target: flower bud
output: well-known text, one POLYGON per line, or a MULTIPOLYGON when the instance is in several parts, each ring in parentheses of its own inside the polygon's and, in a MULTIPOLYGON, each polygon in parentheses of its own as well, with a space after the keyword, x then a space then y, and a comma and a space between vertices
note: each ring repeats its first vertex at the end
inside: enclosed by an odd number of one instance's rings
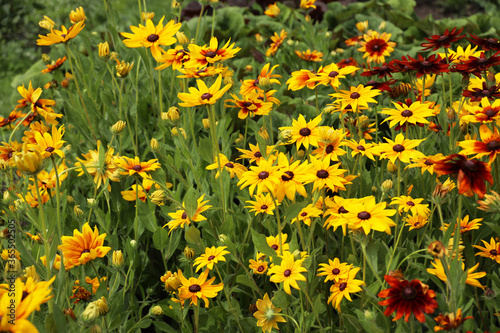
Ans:
POLYGON ((44 29, 51 31, 55 24, 56 23, 47 16, 44 16, 42 21, 39 21, 39 26, 44 29))
MULTIPOLYGON (((173 292, 177 291, 181 284, 180 278, 178 276, 177 272, 171 273, 173 272, 168 271, 159 279, 164 283, 165 287, 165 290, 172 292, 173 292)), ((193 256, 194 258, 194 253, 193 256)))
POLYGON ((248 72, 252 72, 253 70, 253 66, 251 65, 246 65, 245 67, 245 71, 248 72))
POLYGON ((91 327, 90 332, 93 333, 101 333, 102 331, 101 327, 97 324, 95 324, 91 327))
POLYGON ((397 166, 393 163, 390 161, 388 161, 387 168, 387 170, 391 173, 396 173, 397 171, 397 166))
POLYGON ((127 122, 120 120, 114 124, 111 128, 111 132, 116 135, 117 134, 119 134, 125 127, 127 122))
POLYGON ((99 315, 99 309, 95 302, 92 302, 88 304, 86 308, 82 314, 82 319, 85 321, 90 321, 88 322, 95 320, 99 315))
POLYGON ((427 250, 432 256, 440 258, 447 254, 447 251, 444 245, 441 241, 434 241, 428 246, 427 250))
POLYGON ((27 267, 24 270, 24 276, 26 279, 30 277, 32 278, 34 283, 38 283, 40 280, 40 278, 36 271, 36 269, 34 265, 27 267))
POLYGON ((172 0, 171 7, 173 9, 175 9, 181 6, 181 5, 178 1, 174 0, 172 0))
POLYGON ((124 61, 121 62, 117 59, 115 59, 117 63, 116 68, 117 72, 117 76, 121 78, 125 78, 133 67, 134 63, 132 62, 131 64, 124 61))
POLYGON ((162 308, 160 307, 162 306, 157 305, 150 308, 152 309, 150 310, 152 315, 156 316, 160 316, 164 314, 164 312, 162 308))
POLYGON ((182 45, 186 45, 190 42, 188 37, 182 32, 178 31, 176 34, 176 37, 178 41, 178 43, 182 45))
POLYGON ((90 208, 95 208, 97 205, 97 201, 95 199, 91 198, 87 198, 87 203, 90 208))
POLYGON ((69 87, 69 80, 66 78, 64 78, 61 82, 61 84, 60 82, 62 88, 66 88, 65 89, 69 87))
POLYGON ((109 58, 112 62, 114 60, 116 61, 118 56, 117 52, 113 52, 115 51, 111 52, 110 53, 109 58))
POLYGON ((84 212, 81 210, 79 205, 75 205, 74 208, 74 212, 77 217, 80 217, 84 215, 84 212))
POLYGON ((265 127, 261 127, 259 130, 258 134, 264 139, 267 140, 269 140, 269 135, 267 129, 265 127))
POLYGON ((42 170, 43 166, 43 159, 40 153, 36 150, 34 151, 24 151, 17 153, 14 157, 14 164, 18 170, 28 175, 32 176, 38 174, 42 170))
POLYGON ((49 64, 51 64, 51 59, 49 55, 44 53, 42 55, 42 59, 44 63, 49 64))
POLYGON ((209 128, 210 130, 210 125, 209 118, 203 118, 202 121, 203 127, 208 130, 209 128))
POLYGON ((63 314, 68 318, 66 319, 70 318, 75 321, 76 321, 76 318, 77 320, 75 313, 74 315, 74 311, 70 308, 68 308, 63 310, 63 314))
POLYGON ((112 262, 113 266, 117 267, 121 267, 124 263, 124 261, 123 254, 121 250, 114 250, 112 256, 112 262))
POLYGON ((152 138, 150 142, 150 145, 153 151, 158 151, 159 149, 159 143, 157 139, 156 138, 152 138))
POLYGON ((180 116, 179 108, 175 106, 171 106, 165 115, 167 119, 173 122, 177 122, 175 121, 179 120, 180 116))
POLYGON ((305 151, 303 150, 298 150, 297 153, 297 158, 299 159, 303 159, 305 155, 305 151))
POLYGON ((152 202, 158 206, 164 205, 166 200, 166 194, 164 190, 155 190, 151 195, 151 202, 152 202))
POLYGON ((360 22, 357 22, 356 25, 357 30, 362 33, 367 29, 368 29, 368 21, 364 21, 360 22))
POLYGON ((188 259, 193 259, 195 255, 195 253, 194 249, 191 248, 186 246, 183 252, 184 256, 188 259))
POLYGON ((110 55, 109 46, 108 42, 106 40, 106 42, 98 44, 98 54, 101 59, 106 60, 109 56, 110 55))
POLYGON ((332 106, 328 106, 323 109, 323 113, 329 113, 331 114, 335 112, 336 110, 336 108, 332 106))
POLYGON ((269 90, 271 87, 271 83, 270 79, 266 77, 263 77, 259 79, 258 87, 265 91, 269 90))
POLYGON ((86 18, 84 10, 80 5, 80 7, 75 9, 70 12, 69 17, 72 23, 75 24, 79 22, 84 21, 86 18))
POLYGON ((393 185, 393 181, 389 179, 387 179, 381 184, 381 188, 383 192, 388 192, 391 188, 392 190, 393 185))
POLYGON ((130 243, 131 246, 135 249, 137 246, 137 241, 135 240, 131 240, 130 243))
POLYGON ((329 31, 325 32, 325 36, 326 38, 330 38, 332 34, 330 33, 332 32, 329 31))
POLYGON ((238 145, 244 141, 244 135, 240 133, 238 138, 237 139, 236 138, 234 142, 237 146, 238 145))
POLYGON ((281 142, 285 143, 285 144, 292 140, 293 136, 293 132, 291 130, 287 129, 285 130, 283 130, 279 133, 278 138, 281 142))
POLYGON ((109 311, 108 307, 107 302, 104 296, 94 302, 98 308, 99 314, 100 315, 104 315, 109 311))
POLYGON ((380 30, 384 30, 386 27, 386 21, 382 21, 379 25, 378 29, 380 30))
POLYGON ((66 201, 67 199, 67 203, 70 204, 74 204, 74 199, 73 197, 68 195, 66 201))
POLYGON ((224 244, 228 238, 225 234, 219 234, 219 241, 224 244))
POLYGON ((148 19, 152 20, 154 18, 155 14, 154 12, 143 12, 142 11, 141 16, 142 21, 146 21, 148 19))

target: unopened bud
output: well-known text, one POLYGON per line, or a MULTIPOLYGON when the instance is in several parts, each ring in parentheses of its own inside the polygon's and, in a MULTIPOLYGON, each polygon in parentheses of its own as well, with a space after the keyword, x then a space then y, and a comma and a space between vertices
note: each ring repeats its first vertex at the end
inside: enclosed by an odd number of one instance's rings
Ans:
POLYGON ((42 59, 44 63, 49 64, 51 63, 51 59, 50 56, 44 53, 42 55, 42 59))
POLYGON ((203 118, 202 121, 203 127, 206 129, 210 129, 210 125, 209 118, 203 118))
POLYGON ((142 21, 146 21, 148 19, 152 20, 154 18, 155 14, 154 12, 143 12, 142 11, 141 16, 142 21))
POLYGON ((151 314, 155 316, 160 316, 164 314, 164 312, 162 308, 160 307, 162 306, 157 305, 152 307, 151 308, 151 314))
POLYGON ((166 200, 166 194, 164 190, 155 190, 151 195, 151 201, 158 206, 164 205, 166 200))
POLYGON ((265 127, 261 127, 259 130, 258 134, 265 140, 269 140, 269 135, 267 129, 265 127))
POLYGON ((90 332, 93 333, 101 333, 102 331, 101 327, 97 324, 95 324, 91 327, 90 332))
POLYGON ((157 139, 156 138, 152 138, 150 144, 152 150, 154 151, 158 151, 159 149, 159 143, 157 139))
POLYGON ((383 192, 388 192, 391 188, 392 190, 393 185, 393 181, 389 179, 387 179, 381 184, 381 188, 383 192))
POLYGON ((74 208, 74 212, 77 217, 80 217, 84 215, 84 212, 81 210, 79 205, 75 205, 74 208))
POLYGON ((447 254, 447 250, 444 245, 441 241, 434 241, 428 246, 427 250, 432 256, 440 258, 447 254))
POLYGON ((285 143, 285 144, 292 140, 293 136, 293 132, 291 130, 287 129, 285 130, 283 130, 279 133, 278 138, 281 142, 285 143))
POLYGON ((245 71, 248 72, 252 72, 253 70, 253 66, 251 65, 246 65, 245 67, 245 71))
POLYGON ((194 249, 191 248, 186 246, 183 252, 184 256, 188 259, 193 259, 195 255, 195 253, 194 249))
POLYGON ((114 124, 111 128, 111 132, 114 134, 119 134, 125 127, 127 122, 120 120, 114 124))
POLYGON ((110 55, 109 46, 108 42, 106 40, 106 42, 98 44, 98 54, 100 58, 106 60, 109 56, 110 55))
POLYGON ((178 119, 179 121, 180 115, 179 108, 175 106, 171 106, 173 107, 170 107, 165 116, 167 119, 173 122, 176 122, 178 119))
POLYGON ((231 84, 230 85, 232 86, 234 83, 234 81, 232 77, 230 76, 225 76, 223 80, 224 84, 225 85, 231 84))
POLYGON ((95 208, 97 205, 97 201, 95 199, 91 198, 87 198, 87 203, 90 208, 95 208))
POLYGON ((130 243, 131 246, 135 249, 137 246, 137 241, 135 240, 131 240, 130 243))
POLYGON ((181 6, 181 5, 178 1, 174 0, 172 0, 171 7, 171 8, 175 9, 181 6))
POLYGON ((121 267, 123 265, 124 261, 123 254, 121 250, 114 250, 112 256, 112 262, 113 266, 117 267, 121 267))
POLYGON ((178 41, 178 43, 182 45, 186 45, 190 42, 188 37, 182 32, 178 31, 176 34, 176 37, 178 41))
POLYGON ((261 78, 259 80, 258 87, 265 91, 269 90, 271 86, 271 82, 269 78, 265 77, 261 78))
POLYGON ((390 161, 388 161, 387 168, 387 170, 391 173, 396 173, 397 171, 397 166, 393 163, 390 161))
POLYGON ((134 64, 132 61, 132 63, 128 63, 124 61, 121 62, 117 59, 115 59, 117 63, 116 68, 117 72, 117 76, 121 78, 125 78, 129 73, 132 68, 133 68, 134 64))

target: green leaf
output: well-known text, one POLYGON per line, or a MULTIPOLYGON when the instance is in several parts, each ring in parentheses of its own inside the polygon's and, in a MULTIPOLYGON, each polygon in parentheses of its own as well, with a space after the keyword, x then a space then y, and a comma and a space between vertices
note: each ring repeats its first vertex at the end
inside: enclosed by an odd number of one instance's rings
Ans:
POLYGON ((199 230, 195 227, 194 226, 190 226, 188 230, 185 233, 185 238, 188 243, 195 244, 200 244, 201 237, 200 234, 201 234, 199 230))
POLYGON ((268 256, 276 256, 276 251, 269 246, 266 240, 266 236, 257 232, 256 231, 252 229, 251 231, 252 235, 252 240, 256 250, 265 254, 268 256))
POLYGON ((157 228, 153 235, 153 243, 156 248, 160 250, 164 248, 167 244, 169 239, 167 230, 163 228, 157 228))
POLYGON ((236 282, 237 284, 241 284, 251 288, 256 291, 258 292, 260 291, 257 287, 248 276, 244 275, 238 275, 236 278, 236 282))
POLYGON ((283 222, 282 224, 284 225, 290 221, 294 218, 296 218, 301 210, 308 205, 308 201, 301 201, 303 202, 298 202, 290 205, 287 209, 285 213, 285 217, 283 222))
POLYGON ((138 208, 138 214, 139 222, 147 229, 152 232, 156 232, 155 231, 158 227, 155 215, 154 214, 154 210, 155 206, 153 203, 151 207, 146 203, 142 202, 141 200, 137 200, 138 208))

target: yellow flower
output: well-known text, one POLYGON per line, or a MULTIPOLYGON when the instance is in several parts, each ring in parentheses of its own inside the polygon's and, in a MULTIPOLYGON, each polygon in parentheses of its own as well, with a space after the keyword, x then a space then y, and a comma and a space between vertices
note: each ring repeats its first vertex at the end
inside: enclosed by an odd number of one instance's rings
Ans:
POLYGON ((106 235, 105 233, 100 235, 96 225, 93 232, 88 222, 83 225, 82 232, 74 228, 73 236, 62 236, 61 241, 62 245, 59 245, 58 249, 63 252, 63 256, 74 266, 85 264, 91 260, 98 258, 102 258, 112 249, 103 245, 106 235))
POLYGON ((292 121, 292 127, 280 127, 280 130, 292 130, 292 139, 287 143, 297 143, 297 148, 299 148, 303 145, 307 150, 310 145, 317 147, 318 145, 318 141, 320 138, 320 128, 318 126, 322 119, 321 115, 318 116, 311 121, 307 122, 302 114, 300 114, 298 119, 292 121))
POLYGON ((23 148, 23 151, 18 153, 14 155, 14 164, 18 170, 29 175, 35 175, 39 173, 42 169, 43 165, 43 158, 39 151, 35 150, 36 151, 28 151, 23 148))
POLYGON ((190 300, 190 304, 198 305, 198 299, 203 299, 206 308, 208 308, 209 304, 208 298, 213 298, 217 296, 217 293, 223 289, 223 283, 212 285, 212 284, 216 277, 214 277, 207 281, 209 270, 207 269, 197 278, 192 277, 188 279, 184 277, 181 270, 178 270, 178 275, 182 285, 180 287, 178 291, 179 293, 179 301, 183 304, 185 300, 190 300))
POLYGON ((212 207, 211 205, 205 205, 210 200, 203 201, 204 195, 203 195, 197 199, 197 208, 195 213, 191 217, 187 215, 185 208, 185 204, 183 201, 183 209, 177 211, 173 213, 168 214, 173 220, 164 225, 163 228, 167 226, 169 227, 169 234, 173 230, 177 229, 179 227, 184 228, 185 225, 190 225, 191 222, 199 222, 207 219, 207 218, 200 214, 212 207))
POLYGON ((500 243, 497 243, 493 237, 491 237, 489 245, 486 241, 482 240, 483 244, 484 243, 485 247, 483 247, 476 245, 472 246, 482 251, 475 254, 480 256, 492 259, 493 260, 500 264, 500 243))
POLYGON ((217 170, 215 177, 217 179, 220 175, 221 170, 225 170, 229 172, 230 178, 234 178, 235 174, 239 180, 244 172, 248 171, 246 167, 239 163, 230 162, 225 155, 219 153, 219 158, 212 164, 206 167, 207 170, 211 170, 218 169, 220 164, 220 170, 217 170))
POLYGON ((321 210, 311 204, 310 204, 301 210, 296 218, 292 219, 291 223, 293 223, 296 221, 301 221, 308 226, 312 225, 311 224, 311 218, 317 217, 321 216, 322 212, 321 210))
POLYGON ((117 76, 121 78, 125 78, 129 73, 132 68, 133 68, 134 64, 133 61, 131 64, 127 62, 123 61, 121 62, 117 59, 115 59, 117 63, 117 64, 115 67, 117 71, 117 76))
POLYGON ((337 282, 332 285, 330 289, 331 294, 328 298, 327 303, 331 303, 333 307, 335 307, 340 313, 340 303, 344 297, 350 301, 352 301, 350 294, 361 291, 363 290, 359 286, 366 284, 360 280, 356 280, 355 277, 360 268, 351 268, 348 273, 346 278, 341 279, 337 282))
POLYGON ((165 290, 173 292, 177 291, 181 284, 181 281, 177 273, 178 272, 171 273, 173 272, 167 271, 160 279, 165 285, 165 290))
POLYGON ((316 6, 314 4, 316 0, 301 0, 300 3, 300 8, 304 9, 308 9, 311 8, 316 9, 316 6))
POLYGON ((269 4, 267 8, 264 13, 266 15, 274 18, 278 16, 281 12, 279 8, 276 4, 276 2, 273 4, 269 4))
POLYGON ((44 15, 43 18, 43 20, 39 21, 39 26, 42 28, 50 31, 54 26, 55 24, 55 22, 47 16, 44 15))
POLYGON ((164 15, 156 27, 149 17, 146 21, 146 26, 139 24, 139 27, 129 26, 133 33, 122 32, 121 35, 125 37, 123 41, 126 46, 130 48, 134 48, 143 47, 150 48, 152 54, 155 59, 161 57, 160 45, 164 45, 166 46, 174 44, 176 40, 174 36, 181 27, 181 23, 177 23, 173 20, 170 20, 164 27, 163 25, 164 15))
POLYGON ((269 246, 279 254, 281 253, 280 246, 284 252, 289 250, 289 244, 286 243, 287 238, 287 234, 282 233, 281 236, 281 246, 280 243, 280 238, 278 234, 276 237, 272 236, 266 237, 266 241, 269 246))
POLYGON ((210 248, 206 248, 204 253, 194 260, 194 265, 198 265, 195 272, 198 272, 202 267, 207 266, 208 269, 211 270, 213 269, 214 265, 220 261, 226 261, 224 255, 229 253, 229 251, 226 251, 227 246, 217 247, 213 246, 210 248))
POLYGON ((396 214, 396 210, 390 209, 385 209, 388 203, 384 202, 376 203, 375 198, 376 197, 370 196, 364 198, 361 200, 354 203, 348 207, 348 213, 344 214, 345 219, 347 219, 349 228, 354 229, 358 229, 362 228, 367 236, 372 229, 374 230, 384 232, 391 234, 390 228, 397 225, 389 216, 392 216, 396 214))
MULTIPOLYGON (((481 272, 473 273, 480 266, 478 262, 476 265, 466 271, 467 274, 466 283, 467 284, 484 289, 485 287, 476 279, 486 276, 486 272, 481 272)), ((443 264, 440 259, 435 258, 435 262, 430 262, 434 268, 430 269, 428 267, 427 272, 438 277, 441 281, 447 282, 447 277, 444 270, 443 264)), ((465 264, 461 260, 461 267, 464 271, 465 264)))
POLYGON ((45 36, 43 35, 39 35, 40 39, 37 40, 37 45, 42 46, 47 46, 59 43, 64 43, 77 36, 79 32, 83 29, 85 25, 84 21, 80 21, 75 24, 68 29, 64 26, 61 27, 61 30, 55 30, 52 28, 50 33, 45 36))
POLYGON ((260 260, 256 261, 252 259, 249 260, 250 263, 249 268, 254 272, 252 273, 261 275, 266 273, 268 269, 268 265, 267 261, 260 260))
POLYGON ((191 87, 189 89, 189 93, 179 93, 178 98, 184 102, 178 104, 181 106, 188 107, 196 106, 200 105, 213 104, 224 95, 224 93, 230 89, 231 85, 229 84, 226 85, 221 89, 222 76, 220 74, 212 86, 209 89, 206 85, 202 80, 197 80, 198 89, 191 87))
POLYGON ((339 282, 342 279, 348 278, 348 274, 351 269, 352 265, 345 263, 340 263, 340 260, 338 258, 334 258, 334 260, 329 259, 329 264, 322 263, 318 265, 322 267, 320 269, 319 267, 317 276, 326 276, 325 283, 329 281, 333 281, 335 283, 339 282))
POLYGON ((83 7, 80 6, 74 10, 73 10, 70 12, 69 17, 71 21, 73 24, 77 23, 81 21, 85 21, 86 19, 85 13, 83 7))
POLYGON ((425 156, 423 153, 414 149, 422 142, 426 139, 418 140, 413 140, 405 139, 403 134, 400 133, 396 136, 395 141, 386 138, 384 139, 388 142, 380 144, 378 149, 381 154, 381 159, 389 159, 394 165, 397 159, 404 163, 410 163, 410 159, 413 160, 421 158, 425 156))
POLYGON ((340 164, 338 163, 330 166, 330 158, 317 159, 313 156, 310 157, 311 162, 311 166, 310 170, 311 178, 307 182, 314 182, 313 191, 320 190, 326 187, 330 189, 335 192, 340 189, 345 191, 345 184, 350 183, 342 176, 347 170, 339 168, 340 164))
POLYGON ((43 135, 39 132, 35 132, 35 138, 36 144, 29 144, 28 146, 33 149, 38 151, 45 159, 55 154, 62 158, 65 156, 64 152, 60 149, 66 141, 62 140, 65 130, 63 125, 58 128, 57 130, 55 126, 52 126, 52 134, 47 133, 43 133, 43 135))
POLYGON ((275 193, 275 188, 279 183, 278 166, 273 166, 274 159, 269 160, 261 160, 257 166, 253 166, 241 176, 240 180, 237 184, 238 186, 241 185, 241 190, 247 186, 251 186, 249 188, 250 195, 253 195, 255 189, 257 186, 257 196, 263 192, 268 192, 275 193))
POLYGON ((296 281, 306 281, 306 278, 300 273, 307 272, 307 269, 302 266, 304 259, 295 260, 294 255, 287 251, 283 253, 283 259, 280 265, 275 265, 271 268, 269 270, 268 274, 271 275, 270 281, 277 283, 283 282, 284 289, 287 294, 291 295, 291 291, 290 286, 296 289, 300 289, 296 281))
POLYGON ((117 251, 113 251, 112 258, 112 262, 115 267, 119 267, 123 265, 124 261, 123 254, 121 250, 115 250, 117 251))
POLYGON ((98 44, 98 54, 100 58, 106 59, 108 58, 110 53, 109 49, 109 45, 107 41, 106 42, 98 44))
POLYGON ((360 83, 357 87, 351 86, 349 90, 341 90, 337 93, 329 94, 332 98, 337 98, 336 103, 341 103, 341 109, 344 109, 348 106, 350 106, 354 112, 358 112, 362 108, 368 108, 368 103, 378 103, 373 97, 380 95, 381 91, 377 89, 372 89, 371 85, 366 87, 361 84, 360 83))
POLYGON ((279 36, 275 31, 274 36, 271 37, 272 43, 271 43, 269 48, 266 52, 266 56, 268 57, 276 54, 277 51, 287 36, 287 33, 283 28, 279 36))
MULTIPOLYGON (((109 146, 104 155, 102 162, 101 159, 101 154, 104 149, 101 142, 98 139, 97 144, 97 150, 91 150, 86 154, 82 154, 84 159, 77 158, 78 162, 75 163, 76 171, 79 172, 78 176, 84 175, 83 166, 89 174, 94 176, 94 182, 98 188, 109 180, 116 182, 120 180, 116 176, 115 172, 117 168, 113 161, 118 156, 114 155, 114 149, 109 146)), ((111 190, 111 187, 108 183, 108 190, 111 190)))
POLYGON ((120 173, 123 175, 127 175, 131 176, 136 173, 140 175, 141 177, 145 178, 149 178, 147 172, 156 170, 161 167, 157 160, 158 159, 152 159, 146 162, 140 162, 139 157, 130 158, 123 156, 114 159, 115 165, 124 170, 120 173))
POLYGON ((402 212, 411 212, 415 215, 425 216, 430 214, 430 209, 428 208, 428 204, 422 204, 423 198, 414 199, 410 196, 405 196, 403 195, 399 197, 394 197, 389 205, 398 205, 398 211, 401 215, 402 212))
POLYGON ((277 314, 283 310, 281 308, 277 308, 273 305, 272 300, 270 300, 267 292, 262 299, 257 300, 256 304, 257 310, 253 315, 257 320, 257 326, 262 328, 263 333, 271 332, 273 328, 279 330, 277 323, 280 322, 287 322, 281 315, 277 314))
POLYGON ((233 58, 240 49, 239 47, 234 48, 235 43, 234 42, 230 45, 231 40, 229 39, 227 43, 219 49, 219 44, 216 37, 212 37, 210 41, 209 45, 199 46, 195 44, 191 44, 188 46, 190 53, 190 58, 187 67, 195 67, 199 68, 204 66, 228 59, 233 58))

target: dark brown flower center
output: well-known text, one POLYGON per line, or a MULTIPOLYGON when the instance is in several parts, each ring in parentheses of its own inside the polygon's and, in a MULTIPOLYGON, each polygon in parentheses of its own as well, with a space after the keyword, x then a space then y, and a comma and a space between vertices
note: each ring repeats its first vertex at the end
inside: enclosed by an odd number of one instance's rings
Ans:
POLYGON ((212 58, 216 56, 217 54, 216 52, 212 51, 208 51, 205 55, 205 57, 209 57, 212 58))
POLYGON ((152 34, 147 37, 147 41, 152 43, 158 40, 159 38, 160 37, 156 34, 152 34))
POLYGON ((329 73, 328 76, 332 78, 333 78, 339 75, 340 74, 336 71, 333 71, 329 73))
POLYGON ((203 95, 202 93, 201 99, 204 100, 209 100, 213 95, 209 93, 204 93, 203 95))
POLYGON ((7 155, 8 159, 12 158, 13 154, 13 153, 11 150, 10 153, 9 151, 7 155))
POLYGON ((495 116, 496 115, 496 111, 493 109, 489 109, 485 111, 485 115, 489 117, 490 118, 495 116))
POLYGON ((268 208, 268 206, 264 204, 264 205, 261 206, 262 211, 263 210, 267 210, 268 208))
POLYGON ((433 162, 429 160, 425 160, 424 164, 428 166, 430 166, 434 164, 433 162))
POLYGON ((229 168, 234 168, 234 164, 230 162, 229 162, 224 165, 229 168))
POLYGON ((357 99, 361 97, 361 96, 358 92, 354 92, 350 94, 350 98, 353 99, 357 99))
POLYGON ((404 146, 400 144, 397 144, 393 146, 393 150, 397 152, 401 152, 405 150, 405 147, 404 146))
POLYGON ((307 216, 309 214, 306 212, 302 212, 300 215, 303 217, 307 216))
POLYGON ((192 284, 194 285, 189 286, 189 288, 188 288, 191 293, 196 293, 201 291, 201 286, 197 284, 192 284))
POLYGON ((475 171, 476 169, 476 162, 471 160, 468 160, 463 163, 464 167, 470 171, 475 171))
POLYGON ((261 179, 265 179, 269 177, 269 173, 266 171, 262 171, 258 174, 258 178, 261 179))
POLYGON ((401 292, 401 297, 405 300, 409 300, 414 299, 417 295, 417 290, 414 288, 410 286, 406 286, 408 287, 403 288, 401 292))
POLYGON ((283 181, 289 181, 294 178, 294 173, 290 171, 285 171, 281 178, 282 178, 283 181))
POLYGON ((210 255, 207 259, 208 261, 212 261, 215 257, 214 255, 210 255))
POLYGON ((276 251, 277 251, 279 247, 278 246, 277 244, 274 244, 270 247, 272 248, 276 251))
POLYGON ((141 171, 142 169, 141 165, 135 165, 131 168, 135 171, 141 171))
POLYGON ((262 154, 258 151, 254 153, 254 157, 258 158, 262 157, 262 154))
POLYGON ((495 249, 491 249, 489 253, 494 256, 498 255, 498 251, 495 249))
POLYGON ((316 175, 318 176, 316 177, 323 179, 328 178, 329 174, 328 171, 324 170, 319 170, 316 175))
POLYGON ((342 282, 341 284, 340 282, 339 289, 340 291, 344 291, 346 289, 347 285, 347 284, 346 282, 342 282))
POLYGON ((406 117, 411 117, 413 114, 414 113, 410 110, 407 109, 401 112, 401 116, 406 117))
POLYGON ((56 149, 53 147, 48 147, 44 150, 47 152, 51 153, 56 149))
POLYGON ((415 227, 421 224, 419 223, 421 222, 415 222, 414 225, 415 227))
POLYGON ((90 253, 90 250, 89 249, 85 249, 81 252, 81 256, 82 255, 85 253, 90 253))
POLYGON ((486 145, 487 147, 490 151, 499 150, 500 148, 500 141, 494 140, 491 141, 486 145))
POLYGON ((301 130, 300 128, 299 134, 302 136, 309 136, 311 134, 311 130, 308 128, 302 128, 301 130))
POLYGON ((362 220, 366 220, 370 219, 371 215, 371 214, 366 211, 364 211, 359 213, 358 212, 357 217, 362 220))
POLYGON ((366 150, 364 146, 360 145, 356 147, 359 151, 365 151, 366 150))
POLYGON ((331 144, 327 146, 325 150, 326 153, 329 154, 334 150, 334 148, 332 144, 331 144))
POLYGON ((263 267, 262 265, 258 267, 257 270, 259 272, 263 272, 265 268, 264 269, 264 265, 263 267))
POLYGON ((349 212, 342 206, 338 209, 338 213, 341 214, 345 214, 349 212))
POLYGON ((187 213, 185 212, 183 212, 181 216, 182 219, 186 219, 187 217, 187 213))
POLYGON ((341 272, 340 271, 338 268, 335 268, 332 270, 332 274, 337 275, 341 272))
POLYGON ((407 204, 405 205, 411 206, 415 206, 414 202, 410 201, 409 201, 405 203, 407 204))
POLYGON ((252 105, 252 103, 247 101, 245 102, 243 102, 242 105, 247 108, 252 105))
POLYGON ((283 274, 284 274, 285 277, 289 277, 291 274, 292 273, 290 269, 286 269, 283 274))
POLYGON ((61 34, 61 37, 65 38, 67 35, 65 34, 61 34))

